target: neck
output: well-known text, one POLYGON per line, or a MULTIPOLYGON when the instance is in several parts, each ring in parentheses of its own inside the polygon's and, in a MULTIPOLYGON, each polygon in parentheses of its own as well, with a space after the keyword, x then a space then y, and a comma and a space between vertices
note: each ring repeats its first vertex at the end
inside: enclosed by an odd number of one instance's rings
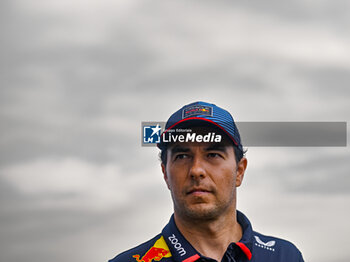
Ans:
POLYGON ((236 209, 235 209, 215 219, 205 220, 195 220, 181 216, 175 212, 174 215, 175 221, 178 228, 183 235, 192 246, 203 255, 217 260, 220 262, 229 244, 233 242, 238 242, 242 236, 242 229, 240 225, 237 221, 236 213, 236 209))

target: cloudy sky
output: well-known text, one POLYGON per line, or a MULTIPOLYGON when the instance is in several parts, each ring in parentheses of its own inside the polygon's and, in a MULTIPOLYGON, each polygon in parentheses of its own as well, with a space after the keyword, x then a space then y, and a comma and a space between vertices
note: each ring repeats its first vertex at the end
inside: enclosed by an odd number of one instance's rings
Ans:
MULTIPOLYGON (((106 261, 122 251, 150 238, 159 232, 167 222, 172 212, 171 198, 162 179, 156 148, 140 147, 141 121, 164 121, 176 110, 185 104, 198 100, 210 101, 229 110, 237 121, 350 121, 350 115, 350 34, 349 1, 341 0, 252 1, 208 1, 62 0, 5 0, 0 3, 1 52, 0 117, 0 259, 7 262, 66 261, 106 261)), ((326 262, 345 262, 350 260, 348 245, 350 210, 349 147, 249 147, 247 155, 249 163, 244 183, 238 192, 238 208, 248 216, 257 231, 289 239, 299 247, 306 261, 326 262)))

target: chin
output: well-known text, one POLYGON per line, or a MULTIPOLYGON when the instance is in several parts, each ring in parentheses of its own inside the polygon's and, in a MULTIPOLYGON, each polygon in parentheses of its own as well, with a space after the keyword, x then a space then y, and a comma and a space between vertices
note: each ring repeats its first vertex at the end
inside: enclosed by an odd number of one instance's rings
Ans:
POLYGON ((188 207, 183 209, 181 213, 187 217, 192 219, 195 220, 211 220, 217 218, 222 213, 215 207, 209 206, 206 204, 199 204, 194 207, 188 207))

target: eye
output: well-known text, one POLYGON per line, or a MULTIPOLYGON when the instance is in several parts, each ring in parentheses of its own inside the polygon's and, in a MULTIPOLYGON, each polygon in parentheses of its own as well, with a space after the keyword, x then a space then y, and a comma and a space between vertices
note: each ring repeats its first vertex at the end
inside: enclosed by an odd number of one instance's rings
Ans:
POLYGON ((212 152, 213 153, 208 153, 208 157, 213 158, 221 157, 222 156, 218 153, 212 152))
POLYGON ((187 154, 177 154, 174 159, 175 160, 181 159, 185 159, 189 157, 188 156, 187 154))

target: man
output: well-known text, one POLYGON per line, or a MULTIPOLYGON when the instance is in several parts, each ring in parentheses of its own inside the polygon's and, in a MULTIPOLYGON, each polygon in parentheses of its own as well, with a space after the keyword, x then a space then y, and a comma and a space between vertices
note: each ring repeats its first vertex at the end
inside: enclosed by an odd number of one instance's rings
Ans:
POLYGON ((172 261, 181 262, 208 261, 242 262, 246 261, 257 262, 271 261, 276 262, 304 262, 301 253, 291 242, 277 238, 263 235, 254 231, 249 221, 244 214, 236 210, 236 188, 241 185, 247 165, 247 160, 244 156, 244 152, 238 130, 230 113, 216 105, 203 102, 195 102, 183 107, 172 115, 167 122, 159 144, 162 170, 164 178, 173 199, 174 213, 169 222, 160 233, 152 239, 115 257, 109 262, 132 262, 172 261))

